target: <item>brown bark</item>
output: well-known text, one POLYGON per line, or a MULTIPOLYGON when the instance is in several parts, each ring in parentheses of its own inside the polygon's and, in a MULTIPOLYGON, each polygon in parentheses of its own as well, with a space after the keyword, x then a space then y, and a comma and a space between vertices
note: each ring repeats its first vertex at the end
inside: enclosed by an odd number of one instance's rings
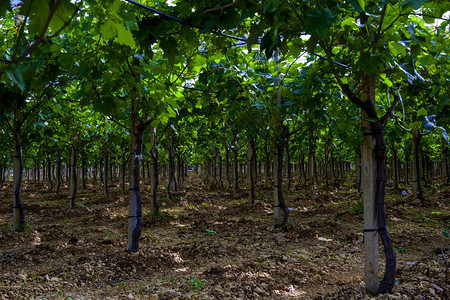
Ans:
POLYGON ((71 161, 71 165, 70 174, 71 172, 70 181, 70 189, 71 209, 75 209, 76 205, 77 183, 78 180, 77 175, 77 157, 78 153, 77 152, 77 143, 78 137, 76 131, 77 130, 74 130, 72 140, 72 150, 71 161))
POLYGON ((159 179, 159 175, 158 170, 159 169, 158 162, 158 149, 156 144, 157 140, 156 135, 156 128, 151 128, 152 132, 151 131, 151 136, 153 144, 153 148, 151 150, 151 161, 150 165, 151 179, 151 210, 154 215, 157 215, 159 212, 159 205, 157 199, 157 191, 159 179))
POLYGON ((109 166, 109 157, 108 144, 106 141, 103 148, 104 164, 104 196, 107 197, 109 196, 109 187, 108 182, 109 176, 108 172, 109 166))
POLYGON ((13 181, 13 231, 23 231, 25 227, 24 207, 21 201, 22 175, 23 177, 23 164, 22 151, 20 141, 20 134, 21 124, 17 120, 18 114, 20 117, 20 111, 16 111, 16 113, 14 121, 12 135, 13 133, 13 164, 14 168, 13 181))
POLYGON ((255 189, 255 176, 256 178, 254 165, 255 163, 255 138, 251 138, 249 142, 248 147, 248 153, 247 157, 248 163, 248 176, 250 191, 250 197, 251 205, 255 203, 256 194, 255 189))
POLYGON ((57 150, 57 156, 56 175, 56 194, 58 195, 60 191, 60 187, 62 182, 62 165, 61 150, 59 147, 57 150))

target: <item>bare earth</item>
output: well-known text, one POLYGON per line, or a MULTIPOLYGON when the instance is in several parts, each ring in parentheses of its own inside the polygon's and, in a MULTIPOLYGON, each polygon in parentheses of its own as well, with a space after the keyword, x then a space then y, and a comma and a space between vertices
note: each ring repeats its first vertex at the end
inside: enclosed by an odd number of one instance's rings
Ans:
MULTIPOLYGON (((144 210, 144 224, 138 253, 125 253, 127 238, 127 193, 115 186, 108 197, 104 197, 99 183, 78 194, 78 209, 69 209, 68 191, 66 186, 59 196, 42 185, 26 181, 22 192, 28 226, 25 233, 12 233, 12 183, 3 183, 0 192, 0 299, 371 299, 364 291, 363 276, 363 220, 357 204, 358 193, 351 181, 339 187, 319 188, 315 201, 308 198, 305 186, 295 184, 286 194, 288 206, 292 208, 289 233, 273 227, 271 189, 258 186, 257 204, 249 204, 246 190, 236 194, 226 189, 212 189, 193 174, 171 201, 161 190, 162 216, 154 217, 149 214, 149 186, 143 186, 144 210)), ((400 191, 388 191, 387 203, 388 228, 391 233, 397 257, 397 283, 391 295, 380 295, 375 299, 449 299, 450 284, 448 278, 449 240, 442 231, 450 226, 450 187, 435 185, 428 189, 426 202, 412 204, 410 194, 403 196, 400 191)), ((380 244, 380 276, 382 276, 384 255, 380 244)))

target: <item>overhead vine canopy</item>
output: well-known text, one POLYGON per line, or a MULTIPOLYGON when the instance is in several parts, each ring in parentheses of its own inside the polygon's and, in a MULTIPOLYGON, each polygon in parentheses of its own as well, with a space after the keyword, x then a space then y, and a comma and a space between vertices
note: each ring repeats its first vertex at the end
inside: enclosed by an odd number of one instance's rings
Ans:
POLYGON ((363 230, 366 250, 366 290, 373 294, 391 292, 395 282, 396 257, 388 229, 385 208, 386 187, 392 173, 392 184, 398 189, 400 169, 411 179, 411 192, 416 200, 424 199, 423 184, 431 181, 429 171, 439 164, 441 177, 449 183, 448 144, 450 89, 449 51, 450 47, 450 1, 404 0, 295 1, 289 0, 237 1, 79 0, 17 0, 0 2, 0 139, 0 164, 3 180, 8 169, 13 172, 13 231, 23 231, 26 227, 26 213, 21 196, 23 172, 31 169, 40 178, 40 161, 46 160, 47 178, 58 194, 65 173, 70 186, 71 207, 75 209, 79 180, 77 170, 82 163, 82 189, 86 187, 87 169, 92 170, 91 179, 101 176, 105 196, 109 196, 108 179, 114 178, 114 165, 120 174, 123 190, 128 179, 128 251, 138 252, 143 220, 144 197, 141 190, 147 174, 151 176, 150 210, 156 215, 161 211, 157 193, 161 171, 168 173, 167 193, 171 200, 173 187, 181 184, 183 170, 201 168, 208 183, 240 192, 240 173, 246 173, 251 204, 257 200, 258 174, 264 174, 264 181, 273 191, 273 214, 275 227, 288 231, 291 210, 283 192, 291 188, 293 164, 298 165, 299 179, 304 178, 310 199, 316 198, 319 182, 329 188, 331 172, 336 175, 339 161, 342 175, 345 167, 356 171, 365 211, 363 230), (379 283, 377 262, 378 236, 383 244, 387 270, 379 283))

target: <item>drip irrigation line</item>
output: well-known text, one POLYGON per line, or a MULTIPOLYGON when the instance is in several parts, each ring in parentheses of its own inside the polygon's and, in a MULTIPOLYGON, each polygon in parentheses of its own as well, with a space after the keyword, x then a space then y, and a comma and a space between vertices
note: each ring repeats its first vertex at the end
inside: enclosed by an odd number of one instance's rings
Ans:
MULTIPOLYGON (((337 65, 345 68, 352 69, 351 67, 335 61, 332 62, 337 65)), ((315 52, 313 54, 318 57, 320 58, 318 59, 327 60, 327 58, 326 57, 319 54, 315 52)))
POLYGON ((202 89, 189 87, 185 86, 182 86, 182 88, 192 90, 204 92, 211 93, 219 94, 219 92, 206 90, 202 89))
MULTIPOLYGON (((163 19, 174 21, 190 27, 195 29, 204 30, 202 27, 191 24, 183 20, 174 17, 157 10, 132 0, 124 0, 127 2, 138 6, 152 12, 157 14, 163 17, 163 19)), ((229 38, 237 40, 246 42, 247 40, 243 38, 233 36, 219 32, 220 31, 212 30, 211 33, 229 38)))
MULTIPOLYGON (((184 25, 203 31, 204 29, 203 27, 197 26, 185 21, 169 15, 148 6, 142 4, 133 0, 124 0, 129 3, 130 3, 157 14, 161 16, 163 19, 177 22, 184 25)), ((230 35, 214 30, 212 30, 211 33, 221 36, 244 42, 247 43, 247 39, 230 35)), ((333 63, 339 66, 350 69, 352 68, 348 66, 338 62, 333 61, 333 63)), ((313 54, 323 60, 327 60, 327 58, 315 52, 313 54)))
POLYGON ((374 232, 385 231, 388 229, 385 227, 380 227, 382 228, 370 229, 364 229, 364 232, 374 232))

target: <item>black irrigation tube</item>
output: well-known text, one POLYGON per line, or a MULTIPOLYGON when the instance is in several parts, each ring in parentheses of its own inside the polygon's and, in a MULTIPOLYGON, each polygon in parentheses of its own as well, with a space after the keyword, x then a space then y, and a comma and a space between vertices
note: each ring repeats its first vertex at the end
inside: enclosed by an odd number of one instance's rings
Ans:
MULTIPOLYGON (((195 29, 204 30, 204 28, 189 23, 185 21, 166 14, 153 8, 147 6, 137 2, 133 0, 124 0, 127 2, 138 6, 152 12, 162 16, 163 19, 174 21, 190 27, 195 29)), ((211 33, 218 35, 236 40, 247 42, 247 39, 242 38, 233 36, 219 32, 214 30, 215 31, 211 31, 211 33)), ((350 68, 351 70, 351 67, 345 65, 338 62, 333 61, 333 63, 337 65, 346 68, 350 68)), ((327 58, 314 52, 313 54, 323 60, 327 60, 327 58)))
MULTIPOLYGON (((196 26, 185 21, 171 16, 157 10, 132 0, 125 0, 125 1, 138 6, 145 9, 157 14, 161 16, 165 19, 174 21, 190 27, 195 28, 200 30, 204 30, 205 29, 199 26, 196 26)), ((218 35, 237 40, 242 41, 247 41, 246 39, 225 34, 214 30, 212 33, 218 35)))
MULTIPOLYGON (((333 61, 333 63, 339 66, 346 68, 352 69, 352 67, 342 64, 338 62, 333 61)), ((318 57, 320 58, 318 59, 327 60, 327 58, 326 57, 319 54, 315 52, 313 54, 317 56, 318 57)))
POLYGON ((204 92, 210 93, 219 94, 219 92, 212 91, 196 88, 184 86, 182 86, 182 88, 192 90, 204 92))

